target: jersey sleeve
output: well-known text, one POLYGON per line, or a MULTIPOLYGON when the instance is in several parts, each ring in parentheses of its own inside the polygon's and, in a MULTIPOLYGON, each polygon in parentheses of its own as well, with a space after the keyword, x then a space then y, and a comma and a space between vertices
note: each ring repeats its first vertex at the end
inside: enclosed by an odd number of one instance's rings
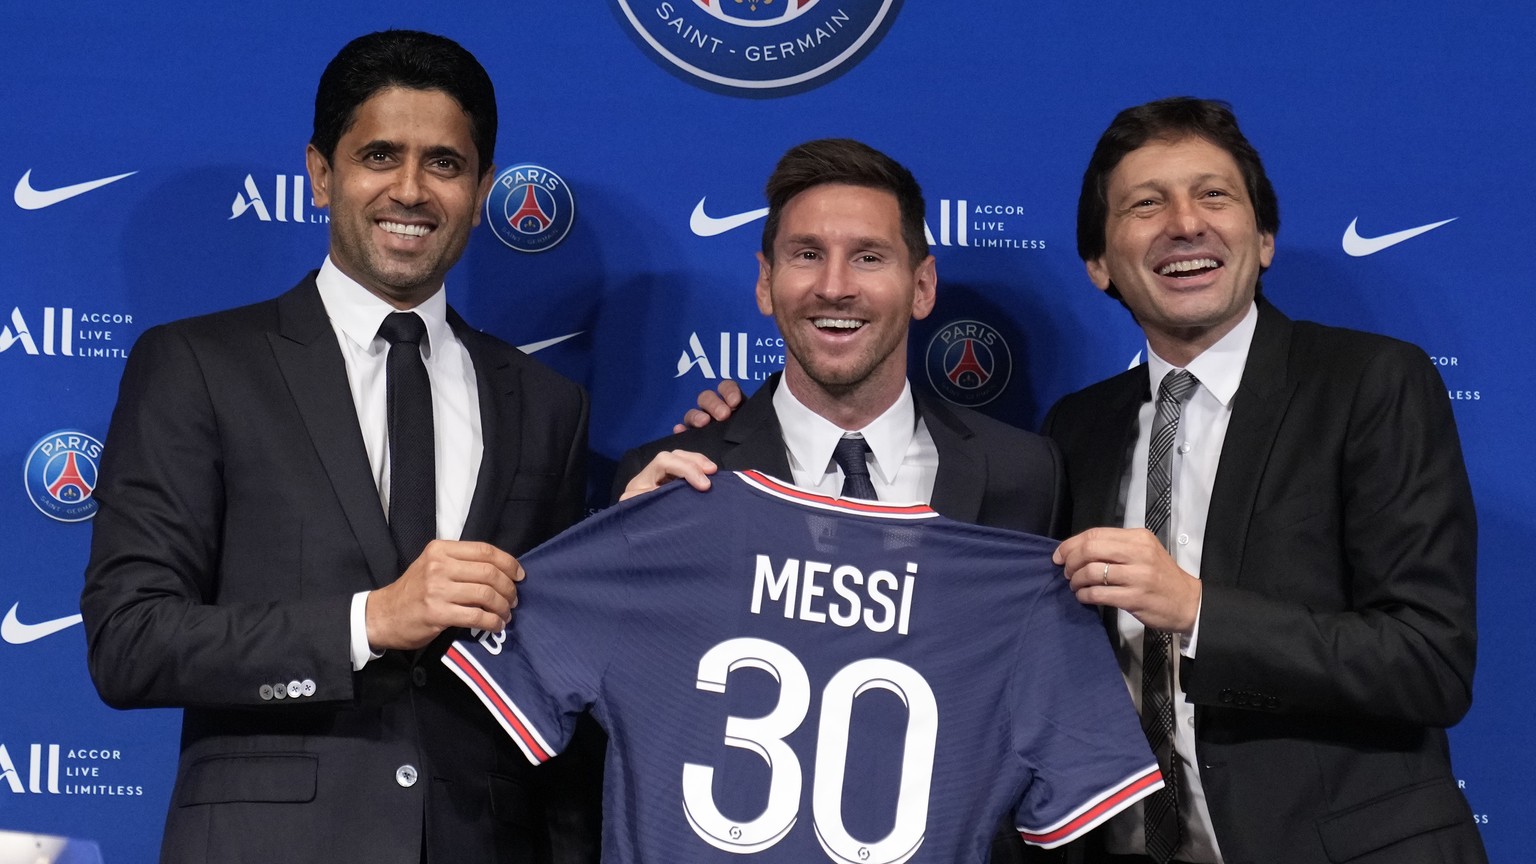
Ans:
POLYGON ((1074 840, 1164 784, 1140 724, 1099 616, 1076 600, 1064 579, 1054 578, 1044 587, 1027 618, 1014 677, 1014 730, 1016 755, 1024 762, 1031 777, 1014 812, 1015 824, 1025 842, 1049 848, 1074 840))
POLYGON ((519 600, 508 627, 497 633, 474 630, 452 644, 441 659, 471 690, 532 763, 543 763, 568 744, 578 715, 600 698, 603 676, 618 629, 623 625, 628 591, 627 544, 624 529, 627 507, 620 505, 588 519, 520 558, 527 577, 519 586, 519 600))

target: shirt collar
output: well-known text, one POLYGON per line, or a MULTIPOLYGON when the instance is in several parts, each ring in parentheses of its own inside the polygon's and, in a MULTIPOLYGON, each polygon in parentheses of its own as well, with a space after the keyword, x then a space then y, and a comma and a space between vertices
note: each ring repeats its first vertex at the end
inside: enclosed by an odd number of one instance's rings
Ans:
MULTIPOLYGON (((801 467, 810 471, 824 471, 831 461, 835 445, 848 432, 807 407, 794 396, 786 380, 781 380, 773 396, 773 404, 780 423, 782 437, 792 459, 801 467)), ((871 451, 870 465, 887 484, 893 483, 914 436, 916 419, 915 406, 909 382, 904 382, 903 390, 892 405, 862 429, 852 431, 865 439, 871 451)))
MULTIPOLYGON (((333 325, 358 347, 372 355, 387 349, 387 344, 377 333, 386 316, 398 310, 341 271, 328 255, 316 277, 316 285, 327 313, 333 325)), ((428 344, 423 347, 424 356, 431 359, 432 345, 443 344, 453 337, 445 316, 447 309, 445 292, 441 287, 427 299, 411 310, 419 315, 426 325, 428 344)))
MULTIPOLYGON (((1247 312, 1237 325, 1217 342, 1197 356, 1185 367, 1224 407, 1228 406, 1239 388, 1257 323, 1256 304, 1251 302, 1247 312)), ((1148 343, 1149 398, 1153 398, 1160 383, 1167 373, 1177 368, 1153 352, 1148 343)))

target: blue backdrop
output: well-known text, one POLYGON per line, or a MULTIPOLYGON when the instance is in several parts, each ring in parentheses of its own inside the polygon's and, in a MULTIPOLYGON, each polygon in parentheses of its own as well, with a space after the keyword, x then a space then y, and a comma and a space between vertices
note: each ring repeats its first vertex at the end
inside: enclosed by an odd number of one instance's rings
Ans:
POLYGON ((0 28, 0 180, 16 192, 0 209, 5 281, 0 289, 0 461, 12 480, 0 485, 0 827, 96 839, 110 864, 153 860, 176 759, 177 712, 116 712, 100 704, 85 673, 83 631, 73 622, 89 540, 90 488, 127 349, 148 325, 276 295, 322 260, 327 217, 312 206, 303 160, 315 84, 325 63, 350 37, 393 25, 452 35, 482 59, 498 86, 502 125, 497 164, 525 166, 503 182, 499 214, 537 204, 516 227, 481 225, 449 283, 450 298, 472 323, 523 346, 591 390, 594 501, 604 497, 613 460, 630 446, 665 433, 700 389, 728 376, 753 384, 783 364, 774 328, 752 301, 762 181, 785 148, 812 137, 855 136, 895 155, 923 181, 940 277, 939 307, 912 340, 913 380, 1023 426, 1034 426, 1055 397, 1126 368, 1144 347, 1130 316, 1089 284, 1073 247, 1076 189, 1094 140, 1120 107, 1185 93, 1230 100, 1264 159, 1281 197, 1283 225, 1265 291, 1288 315, 1387 333, 1419 344, 1438 364, 1454 402, 1480 513, 1482 645, 1473 713, 1453 731, 1456 765, 1495 862, 1518 862, 1536 843, 1529 709, 1534 650, 1522 635, 1536 592, 1519 552, 1536 532, 1531 455, 1533 332, 1536 102, 1526 53, 1536 41, 1536 15, 1526 3, 1123 3, 1033 2, 988 4, 854 0, 591 0, 579 3, 455 3, 448 9, 393 2, 236 6, 167 0, 154 4, 8 4, 0 28), (1372 238, 1449 219, 1455 220, 1370 254, 1351 254, 1350 235, 1372 238))

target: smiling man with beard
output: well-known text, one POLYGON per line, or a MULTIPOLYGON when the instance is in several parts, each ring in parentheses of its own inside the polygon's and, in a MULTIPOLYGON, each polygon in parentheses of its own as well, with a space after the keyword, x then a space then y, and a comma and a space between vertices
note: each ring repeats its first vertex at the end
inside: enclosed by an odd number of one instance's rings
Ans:
POLYGON ((827 495, 927 503, 950 518, 1050 536, 1060 525, 1064 476, 1058 453, 1046 439, 914 391, 906 378, 910 321, 926 317, 934 307, 938 273, 924 234, 922 191, 910 172, 889 157, 855 140, 825 139, 801 144, 784 154, 766 185, 769 208, 758 258, 757 301, 762 313, 773 317, 787 348, 786 365, 726 420, 652 442, 628 453, 618 469, 614 493, 628 497, 680 476, 703 490, 714 470, 756 469, 827 495), (850 466, 860 492, 850 489, 850 466))

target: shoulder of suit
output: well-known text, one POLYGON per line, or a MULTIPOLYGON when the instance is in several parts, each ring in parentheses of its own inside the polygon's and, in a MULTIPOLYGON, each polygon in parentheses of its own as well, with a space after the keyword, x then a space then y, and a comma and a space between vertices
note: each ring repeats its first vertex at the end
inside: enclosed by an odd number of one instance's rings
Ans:
POLYGON ((1014 445, 1023 445, 1033 441, 1044 443, 1044 437, 1036 433, 992 417, 977 410, 949 403, 938 404, 930 401, 925 408, 925 423, 929 417, 942 421, 942 417, 932 417, 941 412, 948 412, 954 420, 966 427, 977 437, 992 441, 1014 445))
POLYGON ((721 422, 713 422, 702 428, 691 428, 679 433, 663 436, 631 449, 625 455, 625 460, 638 459, 642 464, 658 453, 671 450, 684 450, 701 453, 716 459, 722 449, 724 437, 735 418, 721 422))
POLYGON ((505 359, 523 378, 529 388, 553 394, 563 393, 569 396, 580 394, 584 391, 581 386, 538 359, 496 336, 467 325, 463 329, 455 329, 456 335, 467 345, 473 343, 481 350, 505 359))
POLYGON ((1146 372, 1143 363, 1059 398, 1052 410, 1054 412, 1079 406, 1094 405, 1109 399, 1123 398, 1124 394, 1146 381, 1146 372))
POLYGON ((243 341, 275 330, 278 322, 278 303, 275 297, 263 301, 210 313, 175 320, 150 327, 139 337, 139 341, 150 342, 161 337, 175 336, 194 344, 211 344, 215 346, 238 346, 243 341))
POLYGON ((1412 343, 1386 335, 1305 321, 1297 321, 1293 323, 1291 354, 1293 367, 1321 370, 1336 375, 1347 370, 1357 370, 1367 366, 1384 364, 1389 367, 1433 366, 1426 351, 1412 343))

